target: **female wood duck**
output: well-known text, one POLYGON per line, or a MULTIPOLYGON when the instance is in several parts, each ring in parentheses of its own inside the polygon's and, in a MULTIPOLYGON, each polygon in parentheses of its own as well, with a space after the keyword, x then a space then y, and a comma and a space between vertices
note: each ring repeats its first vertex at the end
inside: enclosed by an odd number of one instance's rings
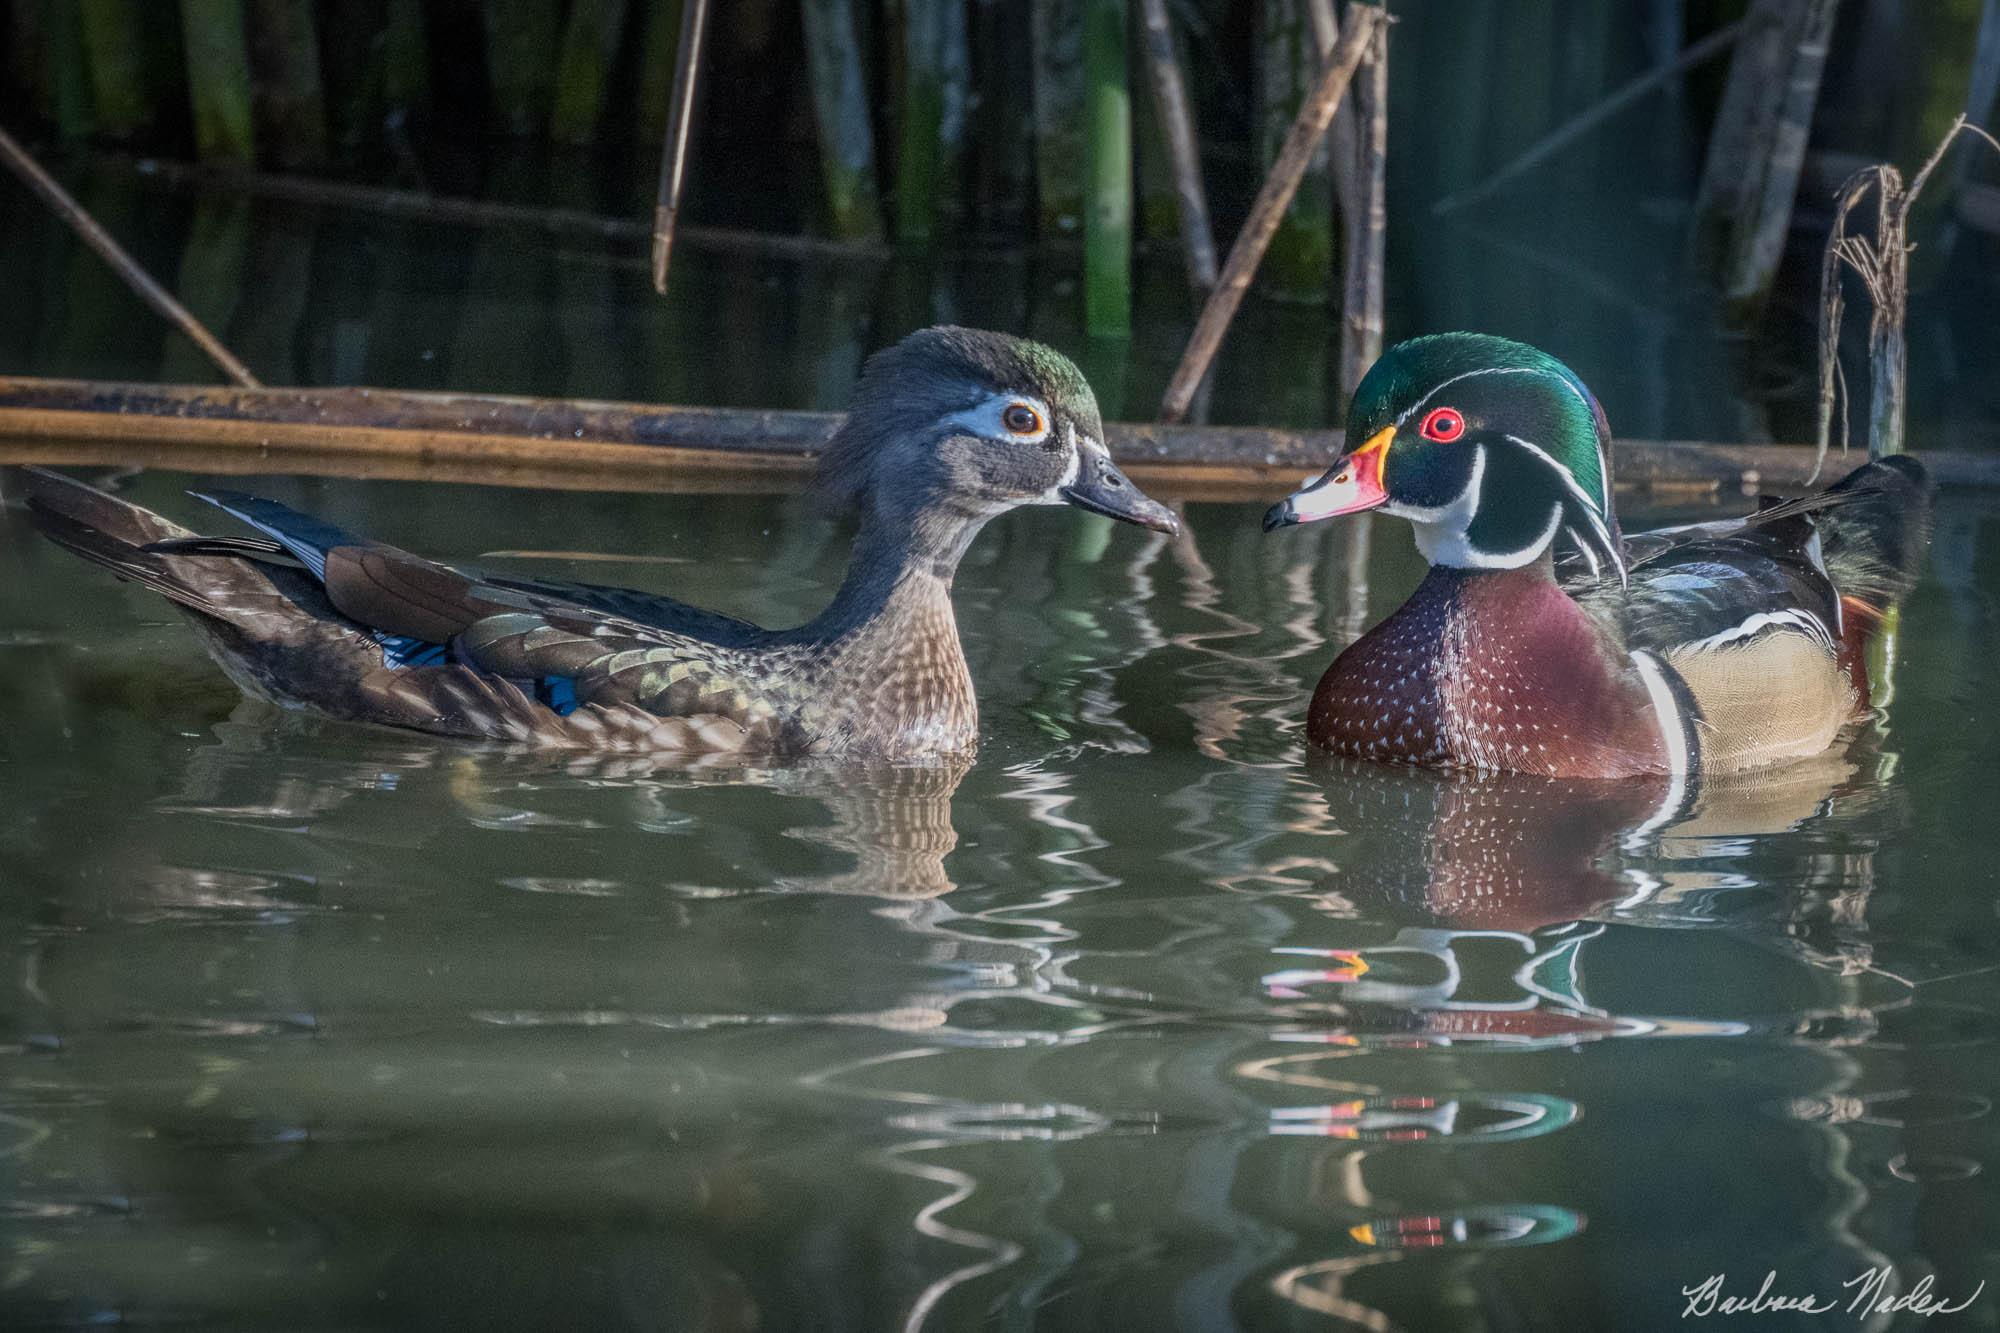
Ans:
POLYGON ((1074 364, 1047 347, 998 334, 943 326, 918 332, 867 363, 847 419, 821 457, 824 488, 860 510, 859 529, 846 579, 823 614, 796 629, 772 630, 645 593, 458 570, 352 534, 276 503, 226 491, 199 496, 259 530, 261 538, 203 538, 157 515, 52 473, 32 471, 28 499, 42 531, 64 546, 168 597, 187 613, 212 655, 249 694, 332 716, 458 736, 609 750, 906 760, 970 752, 977 743, 977 708, 949 597, 954 571, 971 540, 990 519, 1019 505, 1065 503, 1160 531, 1175 531, 1172 513, 1137 490, 1108 457, 1095 396, 1074 364))
POLYGON ((1791 502, 1769 501, 1750 517, 1622 536, 1613 510, 1609 427, 1597 402, 1573 372, 1540 350, 1493 336, 1454 333, 1410 340, 1388 351, 1356 388, 1343 454, 1326 473, 1269 511, 1266 529, 1374 509, 1409 519, 1431 571, 1406 604, 1337 657, 1318 685, 1306 722, 1310 742, 1338 753, 1385 760, 1585 778, 1742 770, 1820 752, 1867 706, 1866 640, 1911 585, 1928 536, 1929 500, 1923 468, 1904 456, 1869 463, 1829 490, 1791 502))

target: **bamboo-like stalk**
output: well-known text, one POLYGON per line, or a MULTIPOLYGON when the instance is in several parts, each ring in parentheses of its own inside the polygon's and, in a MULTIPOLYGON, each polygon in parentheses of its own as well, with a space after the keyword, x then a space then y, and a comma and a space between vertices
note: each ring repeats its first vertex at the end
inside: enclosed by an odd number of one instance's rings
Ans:
POLYGON ((904 74, 900 152, 897 181, 897 239, 919 245, 927 244, 937 235, 942 210, 950 206, 962 159, 969 67, 966 24, 963 4, 917 2, 906 6, 904 24, 904 74))
POLYGON ((1126 0, 1087 0, 1084 11, 1083 51, 1088 113, 1089 157, 1089 195, 1085 216, 1084 259, 1084 306, 1086 331, 1094 336, 1128 337, 1131 327, 1131 267, 1133 204, 1132 145, 1126 0))
POLYGON ((1349 21, 1300 110, 1231 250, 1215 289, 1207 301, 1162 401, 1161 418, 1169 422, 1182 421, 1240 304, 1259 263, 1371 41, 1377 25, 1387 20, 1383 10, 1370 5, 1350 10, 1349 21))
POLYGON ((1725 297, 1735 320, 1747 321, 1760 313, 1774 282, 1786 239, 1839 0, 1797 0, 1785 78, 1760 179, 1735 227, 1724 280, 1725 297))
POLYGON ((134 138, 152 119, 144 57, 138 23, 139 15, 131 0, 75 0, 80 13, 82 38, 89 69, 96 133, 121 140, 134 138))
POLYGON ((324 94, 321 77, 317 33, 312 0, 250 0, 249 22, 250 56, 254 78, 254 103, 259 139, 275 162, 290 168, 323 161, 327 143, 324 94))
POLYGON ((709 0, 684 0, 681 26, 675 49, 675 75, 663 150, 661 174, 656 199, 652 237, 652 281, 657 294, 666 295, 667 274, 683 188, 709 0))
POLYGON ((248 164, 255 160, 255 138, 244 0, 179 0, 197 154, 205 159, 226 159, 248 164))
POLYGON ((1211 289, 1216 281, 1216 256, 1191 109, 1164 0, 1142 0, 1146 57, 1157 122, 1168 153, 1174 181, 1177 218, 1190 281, 1199 292, 1211 289))
POLYGON ((573 0, 558 55, 550 133, 558 143, 587 144, 594 138, 603 112, 627 10, 626 0, 573 0))
POLYGON ((1031 39, 1034 56, 1035 155, 1039 234, 1044 240, 1075 235, 1082 225, 1085 174, 1087 169, 1082 37, 1084 0, 1031 0, 1031 39))
POLYGON ((1349 398, 1381 352, 1384 332, 1384 248, 1386 233, 1386 167, 1389 75, 1388 23, 1379 23, 1351 103, 1355 126, 1349 205, 1343 209, 1344 268, 1341 351, 1341 381, 1343 400, 1349 398))
POLYGON ((142 300, 193 340, 228 377, 241 386, 258 387, 260 382, 212 333, 139 265, 93 217, 38 164, 12 137, 0 129, 0 161, 10 168, 97 253, 142 300))
POLYGON ((875 176, 875 151, 862 50, 858 37, 852 0, 801 0, 829 229, 838 237, 874 239, 882 234, 875 176))
POLYGON ((560 43, 562 9, 560 0, 485 0, 483 11, 486 56, 494 106, 506 131, 523 136, 539 133, 547 124, 554 81, 554 64, 550 57, 560 43))
MULTIPOLYGON (((1258 9, 1255 136, 1260 160, 1269 168, 1283 147, 1285 137, 1313 83, 1322 57, 1306 0, 1263 0, 1258 9)), ((1333 203, 1330 155, 1324 142, 1317 142, 1268 248, 1259 277, 1260 288, 1279 299, 1324 302, 1331 291, 1333 243, 1333 203)))

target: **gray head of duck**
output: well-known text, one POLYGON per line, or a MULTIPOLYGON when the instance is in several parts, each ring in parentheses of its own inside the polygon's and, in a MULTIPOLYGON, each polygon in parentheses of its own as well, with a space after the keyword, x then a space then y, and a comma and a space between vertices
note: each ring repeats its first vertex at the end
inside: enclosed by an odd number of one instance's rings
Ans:
POLYGON ((861 507, 865 518, 890 523, 929 520, 977 524, 1018 505, 1063 503, 1168 534, 1178 530, 1173 512, 1141 492, 1110 459, 1095 395, 1072 361, 1045 345, 993 332, 941 325, 919 331, 869 359, 854 392, 848 418, 829 443, 819 464, 821 486, 833 499, 861 507))
POLYGON ((1414 523, 1421 552, 1431 564, 1468 569, 1512 569, 1539 559, 1563 534, 1603 576, 1623 577, 1621 546, 1612 498, 1609 426, 1594 396, 1566 364, 1532 346, 1486 334, 1450 333, 1412 339, 1389 349, 1356 387, 1341 455, 1327 472, 1271 509, 1266 529, 1378 508, 1414 523))

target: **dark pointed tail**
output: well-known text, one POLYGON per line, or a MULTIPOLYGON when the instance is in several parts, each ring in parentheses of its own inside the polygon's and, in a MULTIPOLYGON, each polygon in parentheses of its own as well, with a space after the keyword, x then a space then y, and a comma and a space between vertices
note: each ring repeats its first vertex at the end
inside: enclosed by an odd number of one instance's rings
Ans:
POLYGON ((204 561, 147 551, 151 543, 194 538, 195 534, 153 512, 110 495, 74 479, 34 466, 18 470, 30 513, 39 530, 51 540, 84 559, 108 569, 120 577, 141 584, 192 611, 218 619, 229 620, 230 594, 242 575, 235 562, 204 561))
POLYGON ((1841 595, 1880 613, 1897 604, 1912 590, 1921 572, 1931 533, 1932 487, 1922 464, 1908 455, 1894 455, 1865 464, 1829 490, 1840 497, 1842 502, 1814 515, 1828 572, 1841 595))

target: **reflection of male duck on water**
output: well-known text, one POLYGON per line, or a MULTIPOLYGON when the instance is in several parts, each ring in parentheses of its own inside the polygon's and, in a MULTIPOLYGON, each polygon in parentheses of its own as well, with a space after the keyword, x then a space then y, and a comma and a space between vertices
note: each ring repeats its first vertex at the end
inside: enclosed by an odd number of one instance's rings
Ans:
POLYGON ((1611 1036, 1733 1035, 1751 1031, 1751 1023, 1616 1014, 1590 1002, 1583 990, 1583 945, 1604 935, 1608 922, 1669 925, 1712 918, 1706 900, 1734 881, 1705 867, 1703 857, 1743 847, 1743 839, 1786 832, 1818 813, 1856 767, 1844 758, 1829 756, 1739 782, 1711 781, 1698 792, 1674 792, 1667 777, 1612 784, 1493 775, 1474 777, 1329 761, 1323 785, 1331 821, 1349 833, 1339 870, 1318 885, 1345 910, 1395 927, 1381 942, 1343 947, 1279 947, 1263 986, 1271 999, 1299 1004, 1306 1027, 1282 1037, 1369 1046, 1468 1040, 1561 1046, 1611 1036), (1319 1031, 1316 1010, 1337 1006, 1339 1027, 1319 1031))

